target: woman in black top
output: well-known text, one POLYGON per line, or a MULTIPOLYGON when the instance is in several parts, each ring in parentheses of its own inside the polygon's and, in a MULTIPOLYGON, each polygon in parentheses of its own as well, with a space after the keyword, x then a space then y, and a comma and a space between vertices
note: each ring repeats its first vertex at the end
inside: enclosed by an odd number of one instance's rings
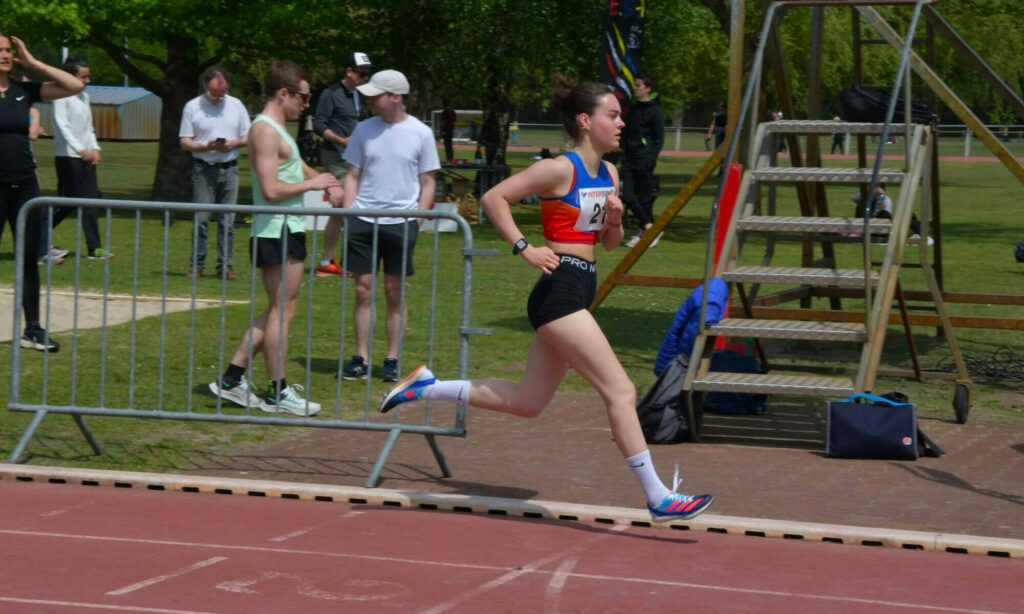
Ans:
MULTIPOLYGON (((9 223, 16 242, 16 220, 22 205, 40 194, 29 136, 31 108, 34 102, 49 101, 77 94, 84 88, 84 84, 68 73, 35 59, 20 39, 0 31, 0 230, 5 221, 9 223), (11 80, 11 73, 16 65, 41 74, 50 80, 42 83, 29 81, 25 82, 11 80)), ((39 278, 37 258, 38 245, 45 216, 44 209, 36 207, 26 219, 24 250, 22 303, 26 324, 20 346, 45 351, 58 351, 59 345, 48 336, 39 324, 39 278)))

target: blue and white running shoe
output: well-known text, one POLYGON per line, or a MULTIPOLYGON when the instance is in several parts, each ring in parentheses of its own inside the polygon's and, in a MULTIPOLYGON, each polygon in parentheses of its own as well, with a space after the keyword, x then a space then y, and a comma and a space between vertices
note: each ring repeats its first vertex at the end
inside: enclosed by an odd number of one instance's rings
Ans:
POLYGON ((684 520, 693 518, 700 514, 710 506, 714 499, 713 495, 705 494, 693 496, 678 494, 676 490, 681 482, 678 476, 678 465, 673 480, 673 490, 656 506, 652 506, 648 502, 647 506, 653 522, 665 522, 677 519, 684 520))
POLYGON ((436 378, 425 365, 421 365, 401 380, 384 395, 378 406, 378 411, 385 414, 399 404, 421 399, 424 388, 436 383, 436 378))

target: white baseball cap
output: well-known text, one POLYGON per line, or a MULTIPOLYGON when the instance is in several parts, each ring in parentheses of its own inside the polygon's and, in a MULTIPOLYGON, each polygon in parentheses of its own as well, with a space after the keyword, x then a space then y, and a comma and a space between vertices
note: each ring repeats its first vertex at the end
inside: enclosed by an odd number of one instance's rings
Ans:
POLYGON ((365 96, 370 97, 379 95, 384 93, 401 94, 408 94, 410 91, 410 86, 406 78, 401 72, 389 69, 380 71, 372 75, 368 83, 357 86, 356 89, 365 96))

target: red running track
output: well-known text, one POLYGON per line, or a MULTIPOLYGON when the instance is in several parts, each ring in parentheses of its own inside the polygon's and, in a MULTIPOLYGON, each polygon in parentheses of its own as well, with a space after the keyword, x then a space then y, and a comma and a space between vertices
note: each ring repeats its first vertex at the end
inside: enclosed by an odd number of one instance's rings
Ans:
POLYGON ((493 613, 620 612, 931 612, 1021 612, 1024 607, 1024 560, 614 526, 292 500, 48 484, 0 482, 0 611, 6 614, 76 612, 231 613, 412 612, 493 613))

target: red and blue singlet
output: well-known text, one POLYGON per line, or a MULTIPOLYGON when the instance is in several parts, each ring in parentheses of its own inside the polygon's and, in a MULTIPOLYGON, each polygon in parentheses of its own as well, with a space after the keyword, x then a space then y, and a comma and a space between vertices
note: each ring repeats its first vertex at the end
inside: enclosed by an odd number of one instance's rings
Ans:
POLYGON ((606 164, 602 161, 597 177, 590 176, 586 168, 576 152, 570 151, 564 155, 573 165, 573 182, 566 195, 556 198, 541 198, 542 225, 545 238, 552 242, 595 245, 606 220, 606 200, 608 196, 615 193, 615 188, 606 164))

